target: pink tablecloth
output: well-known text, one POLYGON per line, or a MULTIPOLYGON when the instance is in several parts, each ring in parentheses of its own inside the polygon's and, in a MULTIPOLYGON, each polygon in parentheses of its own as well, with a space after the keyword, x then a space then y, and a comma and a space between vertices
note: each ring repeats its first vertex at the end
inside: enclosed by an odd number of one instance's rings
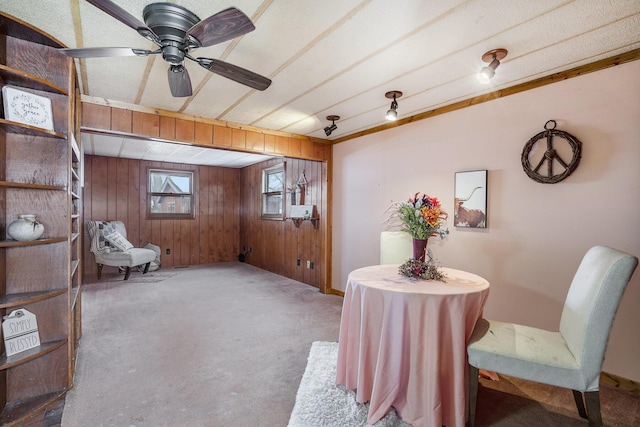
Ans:
POLYGON ((375 424, 393 407, 404 421, 416 427, 427 426, 465 426, 466 410, 468 375, 466 357, 466 343, 482 311, 489 292, 489 283, 479 276, 459 270, 441 268, 447 277, 446 283, 435 281, 411 280, 397 273, 399 265, 376 265, 355 270, 349 275, 344 298, 340 330, 336 383, 356 390, 357 401, 361 403, 370 402, 368 424, 375 424))

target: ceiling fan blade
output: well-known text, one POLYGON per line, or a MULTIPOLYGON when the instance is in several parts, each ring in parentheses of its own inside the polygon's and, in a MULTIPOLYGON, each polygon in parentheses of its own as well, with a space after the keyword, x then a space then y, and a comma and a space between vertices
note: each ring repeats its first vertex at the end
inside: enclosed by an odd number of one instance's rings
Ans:
POLYGON ((214 45, 237 37, 252 31, 256 28, 249 18, 241 11, 233 7, 231 7, 207 18, 196 24, 187 31, 186 36, 191 36, 197 39, 203 47, 214 45))
POLYGON ((135 17, 118 5, 109 0, 87 0, 87 2, 100 9, 111 16, 137 31, 139 34, 160 46, 161 43, 157 35, 141 21, 135 17))
POLYGON ((154 52, 149 50, 118 47, 98 47, 94 48, 68 48, 58 49, 58 51, 68 56, 76 58, 87 58, 110 57, 137 56, 147 56, 154 53, 159 53, 160 50, 154 52))
POLYGON ((268 88, 272 81, 267 78, 245 69, 220 60, 209 58, 197 58, 197 62, 203 67, 212 72, 258 90, 262 91, 268 88))
POLYGON ((169 86, 173 97, 187 97, 192 95, 192 87, 189 75, 187 69, 182 65, 171 65, 168 70, 168 76, 169 86))

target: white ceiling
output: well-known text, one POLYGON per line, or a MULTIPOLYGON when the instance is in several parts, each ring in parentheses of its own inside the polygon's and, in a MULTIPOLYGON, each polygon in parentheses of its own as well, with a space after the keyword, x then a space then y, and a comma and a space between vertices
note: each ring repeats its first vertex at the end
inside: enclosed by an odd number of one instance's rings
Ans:
POLYGON ((145 138, 130 138, 126 136, 97 134, 83 132, 82 137, 82 143, 85 154, 152 161, 166 161, 174 163, 240 168, 264 161, 275 156, 264 155, 237 151, 223 150, 200 147, 157 139, 145 138))
MULTIPOLYGON (((274 80, 270 88, 261 92, 211 73, 189 60, 187 64, 195 94, 188 98, 171 98, 166 78, 168 64, 156 55, 148 57, 95 58, 78 61, 83 94, 95 97, 324 139, 327 114, 339 115, 338 128, 328 139, 335 139, 383 125, 390 102, 383 94, 396 89, 405 93, 399 100, 398 117, 407 117, 470 98, 640 48, 640 0, 404 0, 400 1, 368 0, 174 0, 203 19, 231 6, 237 7, 253 20, 256 30, 232 41, 194 51, 194 56, 217 58, 248 69, 274 80), (481 59, 484 52, 502 47, 509 51, 489 85, 481 85, 474 76, 485 63, 481 59)), ((152 49, 153 45, 130 28, 83 0, 22 0, 1 2, 0 9, 40 28, 70 47, 128 47, 152 49)), ((154 0, 112 0, 141 21, 143 7, 154 0)), ((123 143, 118 149, 122 155, 133 148, 133 144, 123 143)), ((200 158, 199 151, 190 158, 200 158)))

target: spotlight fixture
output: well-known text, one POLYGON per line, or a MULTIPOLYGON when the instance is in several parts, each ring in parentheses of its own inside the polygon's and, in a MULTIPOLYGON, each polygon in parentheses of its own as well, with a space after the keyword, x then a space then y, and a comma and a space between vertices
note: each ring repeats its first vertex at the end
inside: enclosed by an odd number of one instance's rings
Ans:
POLYGON ((483 84, 488 84, 490 80, 495 74, 495 69, 500 65, 500 61, 507 56, 508 50, 501 48, 497 49, 494 49, 485 53, 482 57, 482 60, 487 63, 489 63, 489 65, 482 68, 476 77, 479 82, 483 84))
POLYGON ((336 126, 335 121, 340 119, 340 116, 334 115, 330 115, 326 117, 327 120, 331 120, 332 121, 332 125, 324 128, 324 131, 327 137, 330 136, 333 131, 337 129, 337 124, 336 126))
POLYGON ((398 104, 396 98, 400 98, 402 95, 402 91, 390 91, 385 94, 385 97, 393 100, 389 109, 386 114, 386 119, 390 121, 395 121, 397 118, 397 112, 398 104))

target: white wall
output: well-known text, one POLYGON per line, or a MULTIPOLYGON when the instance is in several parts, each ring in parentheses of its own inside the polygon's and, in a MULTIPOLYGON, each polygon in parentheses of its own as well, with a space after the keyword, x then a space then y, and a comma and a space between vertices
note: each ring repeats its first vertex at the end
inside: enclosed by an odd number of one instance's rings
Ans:
MULTIPOLYGON (((384 228, 384 212, 391 202, 408 198, 415 191, 438 197, 449 214, 450 235, 443 241, 430 239, 429 244, 441 265, 473 272, 490 280, 491 292, 484 313, 486 317, 557 330, 562 305, 571 280, 583 255, 592 245, 603 244, 640 256, 640 78, 640 60, 626 64, 345 142, 334 146, 333 213, 333 288, 343 290, 349 272, 357 268, 378 263, 379 234, 384 228), (582 159, 577 171, 558 184, 543 184, 533 181, 523 172, 520 159, 524 144, 541 130, 549 119, 556 120, 558 129, 572 134, 582 142, 582 159), (455 171, 488 169, 488 229, 472 230, 453 227, 453 188, 455 171)), ((636 271, 623 298, 613 329, 604 366, 605 371, 640 382, 640 271, 636 271)), ((402 100, 398 113, 402 115, 402 100)))

